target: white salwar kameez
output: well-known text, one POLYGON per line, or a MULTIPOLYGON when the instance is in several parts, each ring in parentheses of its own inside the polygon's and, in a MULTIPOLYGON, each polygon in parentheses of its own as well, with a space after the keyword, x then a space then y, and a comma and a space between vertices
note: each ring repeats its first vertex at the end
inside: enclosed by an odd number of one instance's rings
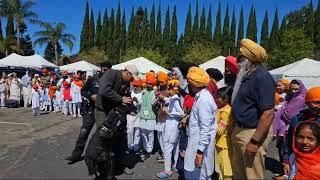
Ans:
POLYGON ((40 94, 39 92, 34 90, 33 88, 32 90, 32 112, 33 116, 35 116, 39 115, 40 103, 40 94))
POLYGON ((17 78, 13 78, 10 83, 10 95, 9 99, 18 101, 18 104, 20 104, 21 96, 21 79, 17 78))
POLYGON ((71 101, 73 108, 72 106, 73 111, 73 115, 75 118, 78 113, 78 117, 81 117, 80 111, 82 99, 81 93, 81 89, 79 85, 78 87, 76 84, 72 82, 71 85, 71 91, 70 91, 72 99, 71 101))
POLYGON ((185 174, 186 179, 212 179, 209 177, 213 174, 214 170, 215 161, 214 157, 215 147, 216 123, 215 114, 216 116, 217 107, 215 102, 212 96, 209 91, 205 88, 196 94, 195 100, 191 114, 188 129, 189 134, 188 139, 188 143, 185 155, 185 160, 184 164, 185 174), (195 167, 195 161, 197 150, 203 151, 203 160, 202 165, 200 169, 195 167))
POLYGON ((23 86, 22 91, 23 95, 24 107, 28 107, 31 103, 32 95, 32 86, 31 88, 32 80, 31 82, 32 78, 33 77, 29 76, 29 72, 27 70, 26 75, 23 76, 21 80, 22 80, 22 84, 23 86))
MULTIPOLYGON (((182 116, 184 115, 183 108, 182 110, 180 99, 178 95, 175 95, 171 97, 170 96, 168 109, 169 113, 166 118, 165 124, 164 137, 164 149, 165 167, 165 171, 171 171, 172 169, 172 154, 176 154, 177 144, 178 146, 179 131, 178 126, 182 116)), ((177 156, 175 156, 174 159, 175 163, 177 160, 177 156)))
POLYGON ((136 101, 133 101, 133 103, 137 109, 137 114, 132 113, 127 115, 127 128, 128 142, 128 146, 129 150, 137 152, 138 150, 139 152, 140 136, 140 115, 139 117, 141 102, 141 98, 142 92, 135 93, 134 90, 131 93, 131 97, 137 99, 137 103, 136 101))

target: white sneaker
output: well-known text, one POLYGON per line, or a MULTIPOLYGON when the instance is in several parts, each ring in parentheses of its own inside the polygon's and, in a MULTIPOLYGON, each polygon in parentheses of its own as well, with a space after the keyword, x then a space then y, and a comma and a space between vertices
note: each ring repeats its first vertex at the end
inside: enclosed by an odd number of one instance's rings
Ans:
POLYGON ((82 117, 81 114, 78 114, 78 117, 81 118, 82 117))
MULTIPOLYGON (((73 118, 76 118, 76 115, 73 115, 73 118)), ((71 113, 71 115, 72 115, 72 114, 71 113)))

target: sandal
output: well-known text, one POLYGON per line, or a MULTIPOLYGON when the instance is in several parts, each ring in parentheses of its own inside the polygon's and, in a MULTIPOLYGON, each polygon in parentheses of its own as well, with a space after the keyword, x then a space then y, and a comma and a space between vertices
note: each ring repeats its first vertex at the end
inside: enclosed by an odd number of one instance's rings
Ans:
POLYGON ((161 173, 157 173, 157 177, 161 179, 166 179, 171 177, 172 175, 173 174, 168 174, 164 172, 159 172, 161 173))

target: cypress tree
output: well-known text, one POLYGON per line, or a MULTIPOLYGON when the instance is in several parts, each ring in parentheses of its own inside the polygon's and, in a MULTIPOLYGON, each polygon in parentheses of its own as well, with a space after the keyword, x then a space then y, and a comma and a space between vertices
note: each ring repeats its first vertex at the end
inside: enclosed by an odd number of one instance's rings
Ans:
POLYGON ((255 11, 253 5, 252 5, 249 17, 249 20, 247 28, 247 33, 246 37, 249 39, 253 40, 253 41, 257 42, 257 28, 255 15, 255 11))
POLYGON ((0 41, 4 40, 3 39, 2 27, 2 23, 0 18, 0 41))
POLYGON ((169 39, 170 35, 170 10, 169 5, 166 12, 165 21, 163 33, 163 40, 166 42, 168 42, 170 38, 169 39))
POLYGON ((101 14, 99 10, 98 17, 96 27, 96 32, 95 41, 95 45, 99 48, 101 48, 102 36, 101 34, 102 32, 101 16, 101 14))
POLYGON ((199 19, 198 4, 198 0, 197 1, 195 13, 193 24, 192 35, 193 33, 193 40, 195 41, 199 40, 199 19))
POLYGON ((192 19, 191 8, 191 4, 189 4, 189 5, 186 21, 185 26, 185 30, 184 34, 185 44, 189 45, 192 41, 193 37, 192 39, 192 21, 191 17, 192 19))
POLYGON ((127 33, 128 38, 128 42, 127 46, 130 47, 130 48, 135 46, 135 41, 134 43, 135 38, 134 27, 135 20, 134 11, 134 7, 132 7, 130 18, 130 20, 128 28, 128 35, 127 33))
POLYGON ((213 39, 214 43, 218 46, 221 46, 222 37, 220 36, 222 36, 221 33, 221 2, 219 2, 219 5, 216 17, 216 22, 214 34, 213 39))
POLYGON ((287 24, 286 17, 283 17, 283 18, 280 28, 279 32, 280 38, 283 37, 284 34, 287 29, 287 24))
POLYGON ((87 0, 86 4, 85 13, 83 24, 83 25, 80 37, 80 52, 82 52, 88 50, 89 33, 90 29, 89 31, 89 5, 87 0))
MULTIPOLYGON (((55 62, 55 52, 54 47, 50 41, 49 44, 48 42, 44 52, 44 58, 49 61, 51 62, 55 62)), ((61 56, 63 51, 61 47, 59 41, 57 44, 57 51, 59 59, 60 59, 61 56)))
POLYGON ((162 37, 162 17, 161 12, 161 8, 160 4, 158 8, 157 21, 156 29, 155 42, 155 48, 159 48, 161 47, 162 37))
POLYGON ((21 39, 21 48, 23 51, 23 55, 26 56, 30 56, 35 54, 33 53, 35 53, 33 48, 32 41, 29 35, 26 35, 25 37, 21 39))
POLYGON ((114 59, 114 63, 118 63, 120 61, 116 61, 120 55, 120 51, 121 41, 120 37, 121 23, 121 13, 120 2, 118 2, 118 6, 115 21, 113 35, 112 39, 113 45, 112 50, 111 48, 112 52, 111 54, 114 59))
POLYGON ((155 8, 154 4, 153 4, 150 16, 150 25, 149 29, 150 33, 149 40, 150 38, 150 45, 154 45, 155 43, 155 8))
POLYGON ((120 3, 118 3, 118 7, 116 17, 114 28, 114 34, 113 36, 116 41, 118 41, 120 36, 120 31, 121 21, 120 23, 121 19, 121 14, 120 3))
POLYGON ((108 31, 109 25, 108 16, 107 7, 104 12, 103 21, 102 29, 101 33, 102 43, 101 41, 102 47, 102 49, 106 50, 107 49, 108 37, 108 31))
POLYGON ((261 46, 265 48, 266 50, 268 47, 269 32, 268 27, 268 13, 266 10, 261 30, 261 38, 260 42, 261 46))
POLYGON ((233 7, 232 19, 230 31, 230 54, 234 55, 235 57, 236 53, 236 41, 235 43, 236 39, 236 23, 235 10, 233 7))
POLYGON ((113 56, 112 54, 113 48, 114 50, 114 45, 113 41, 114 37, 114 30, 115 24, 114 19, 115 21, 114 14, 114 10, 112 7, 110 16, 109 21, 108 35, 107 46, 108 44, 107 48, 107 52, 108 50, 110 54, 111 52, 111 56, 113 56))
POLYGON ((319 61, 320 59, 320 2, 318 2, 318 4, 315 16, 314 31, 314 42, 316 46, 316 57, 319 61))
POLYGON ((211 6, 210 4, 208 15, 207 21, 206 32, 206 40, 209 42, 213 41, 212 40, 212 15, 211 10, 211 6))
POLYGON ((229 35, 230 37, 229 30, 229 8, 227 4, 226 11, 226 12, 224 20, 223 32, 222 39, 223 39, 222 44, 222 53, 225 57, 226 56, 229 54, 229 49, 230 39, 229 35))
POLYGON ((200 22, 199 37, 200 41, 204 41, 206 38, 206 34, 205 25, 206 27, 205 20, 206 22, 205 9, 203 5, 201 16, 200 18, 200 22))
POLYGON ((121 59, 122 53, 123 55, 126 50, 126 43, 127 41, 126 37, 127 39, 126 32, 126 19, 125 10, 124 8, 123 12, 121 24, 120 37, 121 41, 120 52, 120 61, 121 59))
POLYGON ((274 19, 272 28, 269 40, 269 48, 268 48, 270 52, 274 49, 279 47, 280 46, 279 31, 279 25, 278 12, 276 8, 274 19))
POLYGON ((141 34, 141 42, 142 46, 144 49, 148 49, 149 47, 149 24, 148 15, 147 8, 145 8, 143 15, 142 29, 141 34))
POLYGON ((240 40, 241 41, 244 37, 244 16, 243 9, 241 6, 240 17, 238 29, 238 33, 237 40, 236 45, 237 43, 237 47, 239 47, 240 40))
POLYGON ((93 10, 91 10, 90 24, 89 39, 88 47, 90 48, 94 47, 95 43, 95 23, 93 10))
POLYGON ((314 12, 313 1, 311 0, 308 9, 307 7, 306 18, 305 30, 308 37, 313 41, 314 35, 314 12))
POLYGON ((6 32, 6 36, 10 38, 13 38, 15 36, 14 25, 14 21, 12 17, 13 16, 8 16, 7 19, 6 32))
POLYGON ((177 21, 177 17, 176 6, 174 6, 174 9, 172 17, 171 26, 170 34, 171 38, 170 38, 173 44, 176 44, 177 40, 177 35, 178 37, 177 32, 178 31, 177 27, 178 29, 177 25, 178 27, 177 21))

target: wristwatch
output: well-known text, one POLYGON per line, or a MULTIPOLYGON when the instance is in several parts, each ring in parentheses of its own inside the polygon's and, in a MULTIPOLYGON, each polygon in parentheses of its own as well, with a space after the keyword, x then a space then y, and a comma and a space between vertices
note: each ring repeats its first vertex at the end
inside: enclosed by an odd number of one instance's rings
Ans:
POLYGON ((261 146, 261 143, 258 141, 252 138, 250 139, 250 143, 254 145, 261 146))
POLYGON ((197 154, 203 154, 203 152, 199 150, 197 150, 197 154))

